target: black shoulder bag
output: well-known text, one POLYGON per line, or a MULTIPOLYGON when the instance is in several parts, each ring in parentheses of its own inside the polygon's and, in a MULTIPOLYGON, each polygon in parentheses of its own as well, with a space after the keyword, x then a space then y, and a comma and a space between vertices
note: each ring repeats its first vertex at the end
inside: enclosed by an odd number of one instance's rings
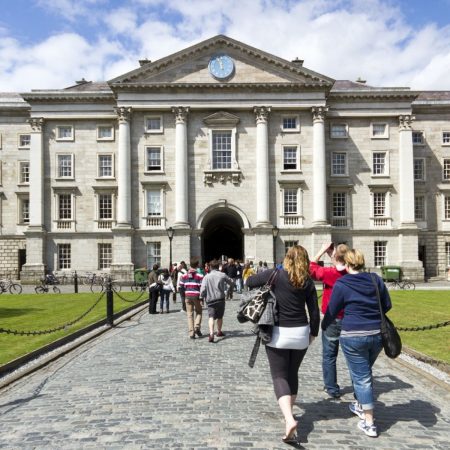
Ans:
POLYGON ((381 316, 381 332, 382 342, 385 354, 390 358, 395 358, 400 355, 402 348, 402 344, 400 336, 395 326, 389 318, 385 314, 382 307, 380 295, 377 282, 371 274, 372 283, 373 282, 375 287, 381 316))

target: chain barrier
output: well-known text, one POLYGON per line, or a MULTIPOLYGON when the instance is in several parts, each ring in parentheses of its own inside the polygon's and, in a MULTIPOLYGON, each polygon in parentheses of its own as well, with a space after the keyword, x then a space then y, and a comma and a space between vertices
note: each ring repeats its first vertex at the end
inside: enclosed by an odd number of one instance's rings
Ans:
POLYGON ((439 323, 437 324, 424 326, 418 327, 396 327, 398 331, 424 331, 445 327, 449 325, 450 325, 450 321, 446 321, 446 322, 439 323))
POLYGON ((142 290, 142 291, 135 299, 131 300, 128 299, 124 297, 116 290, 115 291, 114 286, 112 289, 115 295, 117 295, 122 301, 130 303, 135 303, 139 301, 147 292, 146 290, 142 290))
POLYGON ((67 323, 55 328, 46 330, 41 330, 25 331, 15 330, 0 328, 0 333, 3 333, 24 336, 35 336, 40 335, 49 334, 66 329, 73 325, 77 322, 81 320, 91 312, 97 305, 101 301, 105 294, 104 291, 97 300, 88 310, 78 317, 70 322, 67 323))

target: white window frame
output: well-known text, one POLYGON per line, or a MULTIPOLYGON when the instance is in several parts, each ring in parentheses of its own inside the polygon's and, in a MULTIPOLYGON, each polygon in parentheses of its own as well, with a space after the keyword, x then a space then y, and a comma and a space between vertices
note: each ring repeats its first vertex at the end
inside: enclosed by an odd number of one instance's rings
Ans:
POLYGON ((300 119, 298 114, 285 114, 283 115, 282 115, 280 127, 283 133, 299 133, 301 129, 300 123, 300 119), (284 125, 284 120, 286 119, 295 119, 296 123, 296 127, 294 128, 285 128, 284 125))
POLYGON ((296 144, 284 144, 286 145, 282 145, 282 171, 285 172, 301 172, 301 169, 300 146, 296 144), (295 166, 297 166, 293 169, 289 168, 285 168, 285 149, 288 148, 295 148, 296 160, 295 166))
POLYGON ((388 248, 388 242, 386 241, 374 241, 373 253, 374 257, 374 267, 381 267, 387 264, 388 258, 388 251, 387 246, 388 248), (377 255, 377 244, 384 244, 380 246, 379 246, 378 250, 383 249, 383 251, 384 255, 377 255), (382 264, 378 264, 377 257, 378 259, 382 258, 383 259, 382 264))
POLYGON ((21 185, 29 185, 30 181, 29 182, 30 176, 30 161, 26 160, 22 160, 17 162, 18 166, 18 184, 21 185), (22 178, 23 174, 22 167, 24 166, 27 165, 28 167, 28 181, 24 181, 22 178))
POLYGON ((330 124, 330 138, 333 139, 347 139, 349 136, 349 128, 347 123, 340 123, 336 122, 330 124), (336 135, 335 136, 333 128, 336 127, 343 127, 345 130, 345 135, 336 135))
POLYGON ((57 260, 56 265, 58 270, 64 270, 71 269, 72 267, 72 247, 71 243, 57 243, 57 249, 56 256, 57 260), (68 253, 69 257, 68 260, 68 264, 66 264, 62 265, 62 261, 61 254, 62 246, 65 246, 66 250, 68 247, 69 251, 68 253))
POLYGON ((331 209, 330 213, 331 219, 331 225, 335 227, 342 228, 348 228, 350 225, 350 213, 349 215, 350 207, 350 196, 348 191, 337 190, 332 192, 331 193, 331 199, 330 203, 331 209), (344 196, 345 202, 345 215, 341 215, 337 216, 334 214, 335 210, 335 194, 340 194, 344 196))
POLYGON ((371 176, 374 177, 389 177, 390 175, 390 158, 389 151, 387 150, 382 150, 378 151, 372 151, 371 156, 371 176), (385 155, 384 172, 382 173, 374 173, 374 158, 375 154, 382 154, 384 153, 385 155))
POLYGON ((164 147, 161 145, 146 145, 144 149, 145 150, 144 157, 145 165, 145 169, 144 173, 148 174, 155 173, 163 173, 164 171, 164 147), (155 170, 149 170, 148 159, 148 153, 150 148, 159 149, 160 155, 160 168, 155 170))
POLYGON ((448 192, 443 195, 443 221, 447 221, 446 222, 450 221, 450 192, 448 192))
POLYGON ((115 127, 112 125, 103 125, 99 124, 101 125, 97 125, 96 130, 97 141, 114 141, 115 139, 115 127), (111 133, 111 136, 105 137, 101 137, 100 134, 100 130, 102 129, 110 129, 111 133))
POLYGON ((238 164, 236 158, 236 145, 237 127, 211 127, 208 129, 209 145, 209 152, 210 170, 221 172, 224 171, 232 171, 238 170, 238 164), (231 168, 213 168, 213 134, 217 132, 231 132, 231 168))
POLYGON ((28 226, 30 222, 30 201, 29 194, 27 193, 22 193, 17 195, 17 224, 23 226, 28 226), (27 201, 28 203, 28 219, 24 221, 24 202, 27 201))
POLYGON ((444 130, 441 135, 442 146, 450 146, 450 131, 444 130))
POLYGON ((110 269, 112 263, 113 253, 113 248, 112 243, 107 242, 97 243, 98 263, 98 270, 106 270, 110 269), (105 259, 105 255, 103 252, 102 254, 102 249, 109 249, 109 251, 105 259))
POLYGON ((59 221, 63 221, 72 222, 75 220, 74 213, 74 200, 75 196, 74 196, 73 192, 58 191, 55 196, 56 201, 55 210, 55 220, 59 221), (62 218, 60 212, 60 198, 62 195, 66 195, 70 196, 71 199, 70 218, 62 218))
POLYGON ((348 152, 344 151, 332 151, 330 157, 331 157, 330 166, 330 176, 333 177, 348 177, 348 152), (334 155, 336 155, 337 154, 344 154, 345 156, 345 172, 344 174, 340 174, 334 173, 334 155))
POLYGON ((56 136, 55 140, 58 141, 74 141, 75 139, 74 127, 75 126, 66 124, 56 125, 56 136), (71 132, 70 136, 64 137, 65 136, 61 137, 60 134, 60 130, 64 128, 70 128, 71 130, 71 132))
POLYGON ((71 180, 75 179, 75 167, 74 154, 72 153, 58 153, 55 155, 56 159, 56 171, 55 178, 58 179, 67 179, 71 180), (70 157, 71 171, 71 175, 67 175, 67 176, 60 175, 60 157, 63 157, 61 156, 66 156, 70 157))
POLYGON ((292 239, 283 241, 284 245, 285 254, 287 253, 288 249, 296 245, 298 245, 299 240, 290 240, 292 239))
POLYGON ((147 241, 146 244, 146 255, 147 267, 153 268, 151 267, 155 264, 159 264, 160 267, 161 265, 161 242, 159 241, 147 241), (150 246, 153 246, 154 254, 153 253, 150 257, 150 246))
POLYGON ((422 223, 426 222, 427 218, 427 204, 426 195, 422 193, 418 193, 414 195, 414 214, 415 222, 422 223), (417 209, 417 203, 416 199, 419 198, 423 199, 423 217, 421 218, 416 215, 417 209))
POLYGON ((372 122, 370 125, 370 135, 371 139, 389 139, 389 124, 386 122, 372 122), (384 125, 385 127, 384 134, 380 135, 374 135, 374 126, 378 126, 376 125, 384 125))
POLYGON ((144 116, 144 133, 153 134, 160 134, 164 132, 163 117, 162 115, 156 114, 150 114, 152 115, 148 115, 144 116), (159 119, 160 121, 160 127, 157 129, 151 129, 147 128, 147 121, 151 119, 159 119))
POLYGON ((31 134, 29 133, 21 133, 19 134, 18 135, 18 149, 30 149, 31 145, 31 134), (22 142, 22 137, 24 136, 29 136, 29 143, 24 145, 22 142))
POLYGON ((447 242, 446 241, 445 246, 446 264, 449 269, 450 267, 450 242, 447 242))
POLYGON ((392 224, 391 209, 391 196, 392 194, 390 189, 385 189, 376 188, 370 190, 370 223, 373 228, 391 228, 392 224), (375 215, 375 194, 384 194, 384 215, 375 215))
POLYGON ((442 165, 442 181, 446 181, 444 182, 450 181, 450 158, 443 158, 442 165), (447 168, 446 166, 447 164, 447 168))
POLYGON ((115 157, 114 153, 98 153, 97 156, 97 178, 100 179, 115 179, 115 157), (111 159, 111 175, 109 176, 105 176, 101 174, 100 169, 100 158, 105 156, 109 156, 111 159))
POLYGON ((426 181, 426 158, 422 157, 414 157, 414 162, 413 173, 414 181, 426 181), (423 168, 422 178, 416 178, 416 174, 415 165, 416 161, 422 161, 422 170, 423 168))
POLYGON ((115 195, 113 192, 105 191, 98 191, 100 192, 96 192, 96 206, 97 204, 96 213, 96 217, 98 221, 108 221, 113 222, 115 219, 115 195), (100 217, 101 213, 101 208, 100 201, 102 196, 110 196, 111 200, 111 217, 106 218, 104 217, 100 217))
POLYGON ((412 136, 413 146, 423 146, 425 143, 425 136, 423 131, 419 130, 413 130, 412 132, 412 136), (415 134, 417 137, 420 136, 420 140, 416 141, 415 138, 415 134))

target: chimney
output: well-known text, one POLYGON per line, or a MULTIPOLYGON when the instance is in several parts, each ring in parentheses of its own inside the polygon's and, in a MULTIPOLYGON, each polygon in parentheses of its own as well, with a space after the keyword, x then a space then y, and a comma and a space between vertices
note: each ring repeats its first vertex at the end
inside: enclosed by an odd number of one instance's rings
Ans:
POLYGON ((365 80, 360 77, 357 77, 359 78, 355 81, 358 83, 362 84, 366 84, 366 80, 365 80))
POLYGON ((297 57, 295 59, 291 61, 292 63, 293 64, 297 66, 302 67, 304 62, 304 60, 302 60, 297 57))
POLYGON ((139 64, 141 67, 147 64, 151 63, 151 60, 148 59, 147 58, 139 60, 139 64))
POLYGON ((77 86, 78 85, 82 85, 88 83, 88 82, 84 77, 80 80, 76 81, 77 86))

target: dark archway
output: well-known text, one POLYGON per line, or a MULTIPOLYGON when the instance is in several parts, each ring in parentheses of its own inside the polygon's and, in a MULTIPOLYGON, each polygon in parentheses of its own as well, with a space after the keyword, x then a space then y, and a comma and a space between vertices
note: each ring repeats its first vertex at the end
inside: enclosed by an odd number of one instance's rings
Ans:
POLYGON ((215 258, 219 258, 223 255, 237 259, 243 259, 243 237, 241 229, 242 226, 239 219, 233 214, 220 212, 220 214, 215 214, 208 220, 206 220, 203 228, 202 243, 203 253, 202 257, 203 261, 209 261, 215 258))

